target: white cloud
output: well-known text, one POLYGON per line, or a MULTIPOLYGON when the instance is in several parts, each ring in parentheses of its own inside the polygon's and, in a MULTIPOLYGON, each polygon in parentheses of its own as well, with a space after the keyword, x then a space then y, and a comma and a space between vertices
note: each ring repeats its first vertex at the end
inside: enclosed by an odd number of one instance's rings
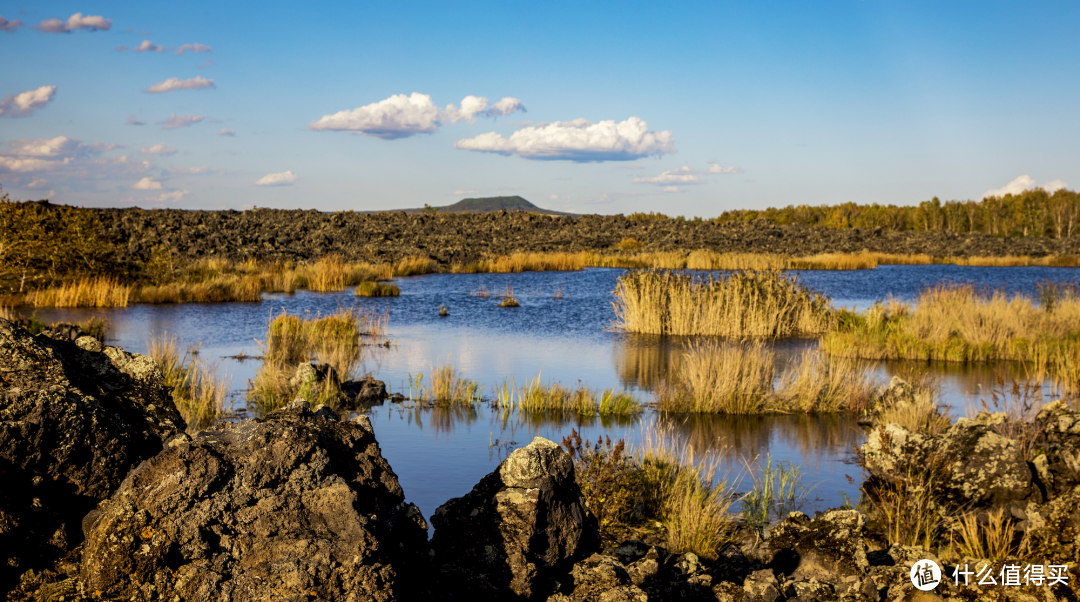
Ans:
POLYGON ((182 55, 186 51, 197 53, 209 52, 213 49, 209 46, 197 43, 192 44, 184 44, 177 48, 176 56, 182 55))
POLYGON ((216 134, 220 136, 234 137, 236 133, 234 130, 224 129, 222 129, 216 134))
MULTIPOLYGON (((1036 188, 1036 181, 1028 175, 1024 174, 1016 178, 1001 188, 989 190, 985 192, 982 198, 995 197, 1000 197, 1010 194, 1017 195, 1027 190, 1036 188)), ((1051 193, 1064 188, 1068 185, 1063 181, 1058 179, 1042 184, 1041 188, 1051 193)))
POLYGON ((744 173, 744 170, 738 167, 732 166, 723 166, 714 162, 709 167, 708 173, 713 174, 739 174, 744 173))
POLYGON ((165 203, 178 202, 185 196, 191 193, 187 190, 165 192, 154 197, 147 198, 145 200, 158 203, 165 203))
POLYGON ((286 186, 291 184, 298 180, 298 176, 290 171, 268 174, 255 182, 256 185, 263 186, 286 186))
POLYGON ((48 180, 41 178, 35 178, 30 182, 24 186, 29 189, 37 189, 46 187, 48 184, 48 180))
POLYGON ((0 16, 0 31, 4 31, 10 33, 14 32, 18 28, 24 26, 24 24, 22 21, 16 20, 9 21, 2 16, 0 16))
POLYGON ((138 126, 145 125, 145 122, 141 121, 133 115, 130 115, 126 121, 127 125, 138 126))
POLYGON ((308 124, 310 130, 350 131, 387 140, 397 139, 423 133, 432 133, 438 130, 440 122, 440 110, 434 104, 429 95, 414 93, 410 96, 398 94, 381 101, 350 110, 324 116, 308 124))
POLYGON ((141 153, 152 156, 169 156, 174 154, 178 151, 173 147, 169 147, 164 143, 158 143, 151 146, 141 148, 141 153))
POLYGON ((154 180, 150 177, 144 177, 133 185, 131 187, 132 189, 141 190, 159 190, 163 188, 162 183, 154 180))
POLYGON ((505 97, 492 105, 485 113, 489 116, 505 116, 517 112, 528 112, 522 101, 518 99, 510 97, 505 97))
POLYGON ((676 192, 680 192, 681 190, 679 186, 665 186, 662 190, 665 192, 671 193, 676 192))
POLYGON ((476 137, 455 142, 454 147, 459 149, 510 155, 537 160, 568 160, 580 162, 632 160, 647 156, 656 156, 676 152, 673 135, 670 131, 650 132, 646 122, 636 117, 617 123, 613 120, 602 121, 595 124, 584 119, 526 127, 515 132, 508 139, 495 132, 486 133, 476 137))
POLYGON ((139 53, 150 51, 153 52, 162 52, 164 49, 164 47, 160 45, 155 45, 149 40, 145 40, 138 46, 134 47, 134 52, 139 53))
POLYGON ((161 82, 155 84, 143 91, 147 93, 161 93, 179 90, 215 88, 214 80, 196 76, 196 77, 184 80, 174 77, 169 78, 161 82))
POLYGON ((184 127, 188 127, 204 120, 204 116, 200 115, 183 115, 171 114, 170 117, 164 120, 157 122, 157 124, 162 126, 162 129, 175 129, 184 127))
POLYGON ((350 131, 387 140, 403 138, 419 134, 434 133, 446 122, 455 123, 459 121, 474 122, 477 116, 493 117, 526 110, 524 104, 518 99, 506 97, 489 107, 487 98, 469 95, 462 100, 459 108, 451 104, 441 111, 434 103, 429 95, 414 92, 409 96, 402 94, 394 95, 384 100, 354 109, 326 115, 308 124, 309 130, 350 131))
POLYGON ((113 157, 101 156, 106 152, 115 149, 117 145, 107 144, 88 144, 63 136, 53 138, 39 139, 22 139, 9 141, 9 150, 0 152, 0 173, 27 174, 53 174, 49 179, 92 181, 113 178, 141 177, 153 164, 148 161, 133 159, 127 156, 113 157))
POLYGON ((41 31, 47 33, 68 33, 80 29, 84 29, 92 31, 106 31, 111 29, 112 20, 104 18, 101 16, 82 15, 82 13, 76 13, 70 17, 66 23, 58 19, 48 19, 42 22, 36 27, 41 31))
POLYGON ((1059 190, 1065 189, 1067 187, 1067 183, 1059 179, 1057 179, 1043 184, 1042 188, 1051 194, 1059 190))
POLYGON ((633 183, 648 183, 660 185, 679 184, 698 184, 702 181, 697 177, 689 166, 685 166, 675 169, 666 171, 657 176, 649 177, 637 177, 633 179, 633 183))
POLYGON ((32 115, 34 110, 42 108, 55 97, 57 86, 53 85, 46 85, 34 90, 27 91, 14 95, 9 95, 0 100, 0 116, 7 117, 26 117, 32 115))
POLYGON ((557 194, 553 194, 549 196, 550 201, 551 200, 559 200, 560 198, 561 197, 557 194))
POLYGON ((169 175, 190 175, 188 176, 213 174, 218 172, 218 170, 205 166, 197 166, 193 167, 170 167, 165 170, 169 175))

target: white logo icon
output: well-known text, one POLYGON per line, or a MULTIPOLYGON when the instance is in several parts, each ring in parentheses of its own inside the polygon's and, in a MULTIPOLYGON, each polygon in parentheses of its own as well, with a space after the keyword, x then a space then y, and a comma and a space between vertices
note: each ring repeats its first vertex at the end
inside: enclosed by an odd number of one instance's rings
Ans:
POLYGON ((910 574, 910 579, 913 585, 918 589, 922 591, 928 591, 934 589, 941 579, 941 569, 936 563, 930 560, 922 560, 917 562, 912 566, 910 574))

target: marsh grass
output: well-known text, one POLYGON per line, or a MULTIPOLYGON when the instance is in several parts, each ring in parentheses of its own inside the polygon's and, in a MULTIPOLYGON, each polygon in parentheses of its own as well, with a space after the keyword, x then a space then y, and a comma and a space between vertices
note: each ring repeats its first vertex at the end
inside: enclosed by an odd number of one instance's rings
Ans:
POLYGON ((675 369, 658 385, 655 393, 658 407, 665 412, 732 414, 860 412, 864 410, 879 384, 865 363, 845 359, 832 359, 813 349, 802 352, 777 379, 776 357, 770 345, 761 340, 739 343, 724 341, 689 342, 675 369))
POLYGON ((866 488, 867 499, 872 510, 871 517, 888 542, 923 548, 928 551, 934 550, 942 531, 942 512, 933 494, 938 475, 935 470, 929 469, 924 471, 909 472, 906 477, 898 479, 893 483, 877 483, 866 488))
POLYGON ((719 478, 718 463, 716 457, 697 458, 693 449, 677 443, 670 430, 661 428, 660 432, 648 431, 639 449, 628 450, 622 439, 614 443, 607 437, 593 444, 582 439, 575 429, 562 442, 574 460, 575 475, 590 510, 598 517, 605 540, 615 540, 625 530, 639 528, 650 530, 659 522, 666 539, 668 548, 677 553, 692 552, 707 560, 715 560, 723 550, 736 542, 736 526, 730 514, 734 496, 726 480, 719 478))
POLYGON ((991 423, 991 427, 1001 436, 1016 441, 1026 461, 1032 461, 1038 453, 1036 442, 1048 426, 1044 421, 1038 419, 1038 414, 1045 404, 1042 383, 1036 380, 1007 379, 995 370, 994 384, 990 387, 990 399, 981 398, 978 409, 967 407, 967 417, 974 419, 980 412, 1003 413, 1002 419, 991 423))
POLYGON ((93 308, 116 307, 127 307, 133 289, 110 277, 89 277, 56 287, 32 291, 24 297, 23 302, 34 307, 84 307, 93 308))
POLYGON ((494 389, 493 407, 503 412, 515 412, 538 415, 565 414, 586 417, 590 416, 633 415, 642 413, 642 406, 635 396, 625 391, 610 389, 598 391, 589 389, 579 381, 576 388, 571 389, 559 383, 542 382, 542 377, 539 373, 534 379, 528 380, 522 387, 517 387, 513 380, 505 380, 494 389))
POLYGON ((421 374, 416 382, 421 397, 440 406, 474 406, 480 403, 484 386, 470 379, 463 377, 451 363, 447 362, 433 365, 430 371, 431 386, 422 386, 423 375, 421 374))
POLYGON ((263 414, 277 410, 301 395, 314 407, 321 403, 334 408, 339 407, 342 399, 340 383, 357 378, 363 363, 363 337, 378 338, 384 335, 388 316, 385 312, 340 310, 330 315, 299 316, 283 313, 270 318, 265 342, 261 342, 263 362, 249 388, 248 399, 263 414), (313 361, 322 364, 329 364, 333 376, 317 381, 311 379, 297 383, 294 377, 300 363, 313 361))
POLYGON ((172 397, 177 409, 187 424, 188 432, 192 433, 210 427, 225 413, 227 396, 229 389, 227 380, 217 376, 218 364, 207 362, 199 357, 196 348, 181 352, 182 341, 177 337, 166 332, 152 337, 148 343, 148 354, 157 364, 163 375, 165 384, 172 388, 172 397))
POLYGON ((360 297, 396 297, 400 295, 400 289, 395 285, 381 284, 383 283, 367 281, 359 283, 356 287, 354 294, 360 297))
POLYGON ((764 537, 768 529, 773 523, 783 519, 791 512, 801 509, 809 492, 802 480, 803 474, 801 468, 789 462, 775 461, 770 457, 766 457, 765 465, 755 465, 744 458, 744 462, 753 484, 750 491, 743 495, 741 499, 743 522, 760 537, 764 537))
POLYGON ((500 307, 515 308, 520 306, 520 302, 516 299, 513 287, 507 282, 503 292, 497 295, 502 297, 498 305, 500 307))
POLYGON ((719 276, 709 275, 705 277, 672 271, 634 270, 620 277, 614 292, 615 326, 629 332, 665 335, 705 335, 732 338, 761 337, 784 337, 820 334, 829 330, 836 321, 828 299, 807 289, 793 277, 776 270, 734 272, 719 276))

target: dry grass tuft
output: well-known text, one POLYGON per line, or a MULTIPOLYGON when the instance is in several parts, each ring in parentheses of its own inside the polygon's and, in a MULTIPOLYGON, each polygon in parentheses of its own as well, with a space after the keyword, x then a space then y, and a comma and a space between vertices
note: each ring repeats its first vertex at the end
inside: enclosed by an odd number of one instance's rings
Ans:
POLYGON ((360 297, 396 297, 400 295, 400 289, 395 285, 389 285, 376 282, 362 282, 356 286, 354 294, 360 297))
POLYGON ((32 291, 25 296, 24 303, 36 307, 88 307, 92 308, 115 307, 127 307, 131 295, 132 287, 120 284, 117 279, 108 277, 92 277, 83 279, 56 287, 42 290, 32 291))
POLYGON ((217 376, 218 364, 204 361, 191 351, 179 352, 183 344, 179 338, 166 332, 158 336, 153 336, 148 343, 148 354, 154 359, 162 373, 166 385, 172 388, 173 401, 187 424, 188 432, 192 433, 210 427, 225 413, 227 395, 229 390, 228 381, 217 376))

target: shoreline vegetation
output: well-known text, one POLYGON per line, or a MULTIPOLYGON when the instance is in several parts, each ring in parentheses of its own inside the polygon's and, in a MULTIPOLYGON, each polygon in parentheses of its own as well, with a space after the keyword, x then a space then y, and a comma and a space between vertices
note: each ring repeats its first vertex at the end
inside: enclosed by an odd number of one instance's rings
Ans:
POLYGON ((442 266, 431 258, 416 256, 385 264, 346 261, 339 256, 326 256, 309 263, 280 260, 271 261, 247 260, 238 263, 221 258, 203 258, 184 265, 171 258, 160 259, 160 264, 176 263, 164 270, 152 261, 143 275, 127 279, 106 275, 82 275, 61 279, 59 284, 0 296, 0 305, 11 307, 106 308, 136 304, 258 302, 263 293, 292 293, 302 289, 317 292, 337 292, 353 286, 357 297, 399 296, 398 286, 384 283, 395 278, 437 273, 517 273, 529 271, 577 271, 593 267, 662 270, 741 271, 830 270, 874 269, 882 265, 921 265, 944 264, 984 267, 1080 267, 1080 256, 935 257, 927 255, 890 255, 878 253, 833 253, 802 257, 773 254, 727 253, 699 250, 690 252, 627 253, 603 254, 597 252, 559 253, 514 253, 466 265, 442 266))

